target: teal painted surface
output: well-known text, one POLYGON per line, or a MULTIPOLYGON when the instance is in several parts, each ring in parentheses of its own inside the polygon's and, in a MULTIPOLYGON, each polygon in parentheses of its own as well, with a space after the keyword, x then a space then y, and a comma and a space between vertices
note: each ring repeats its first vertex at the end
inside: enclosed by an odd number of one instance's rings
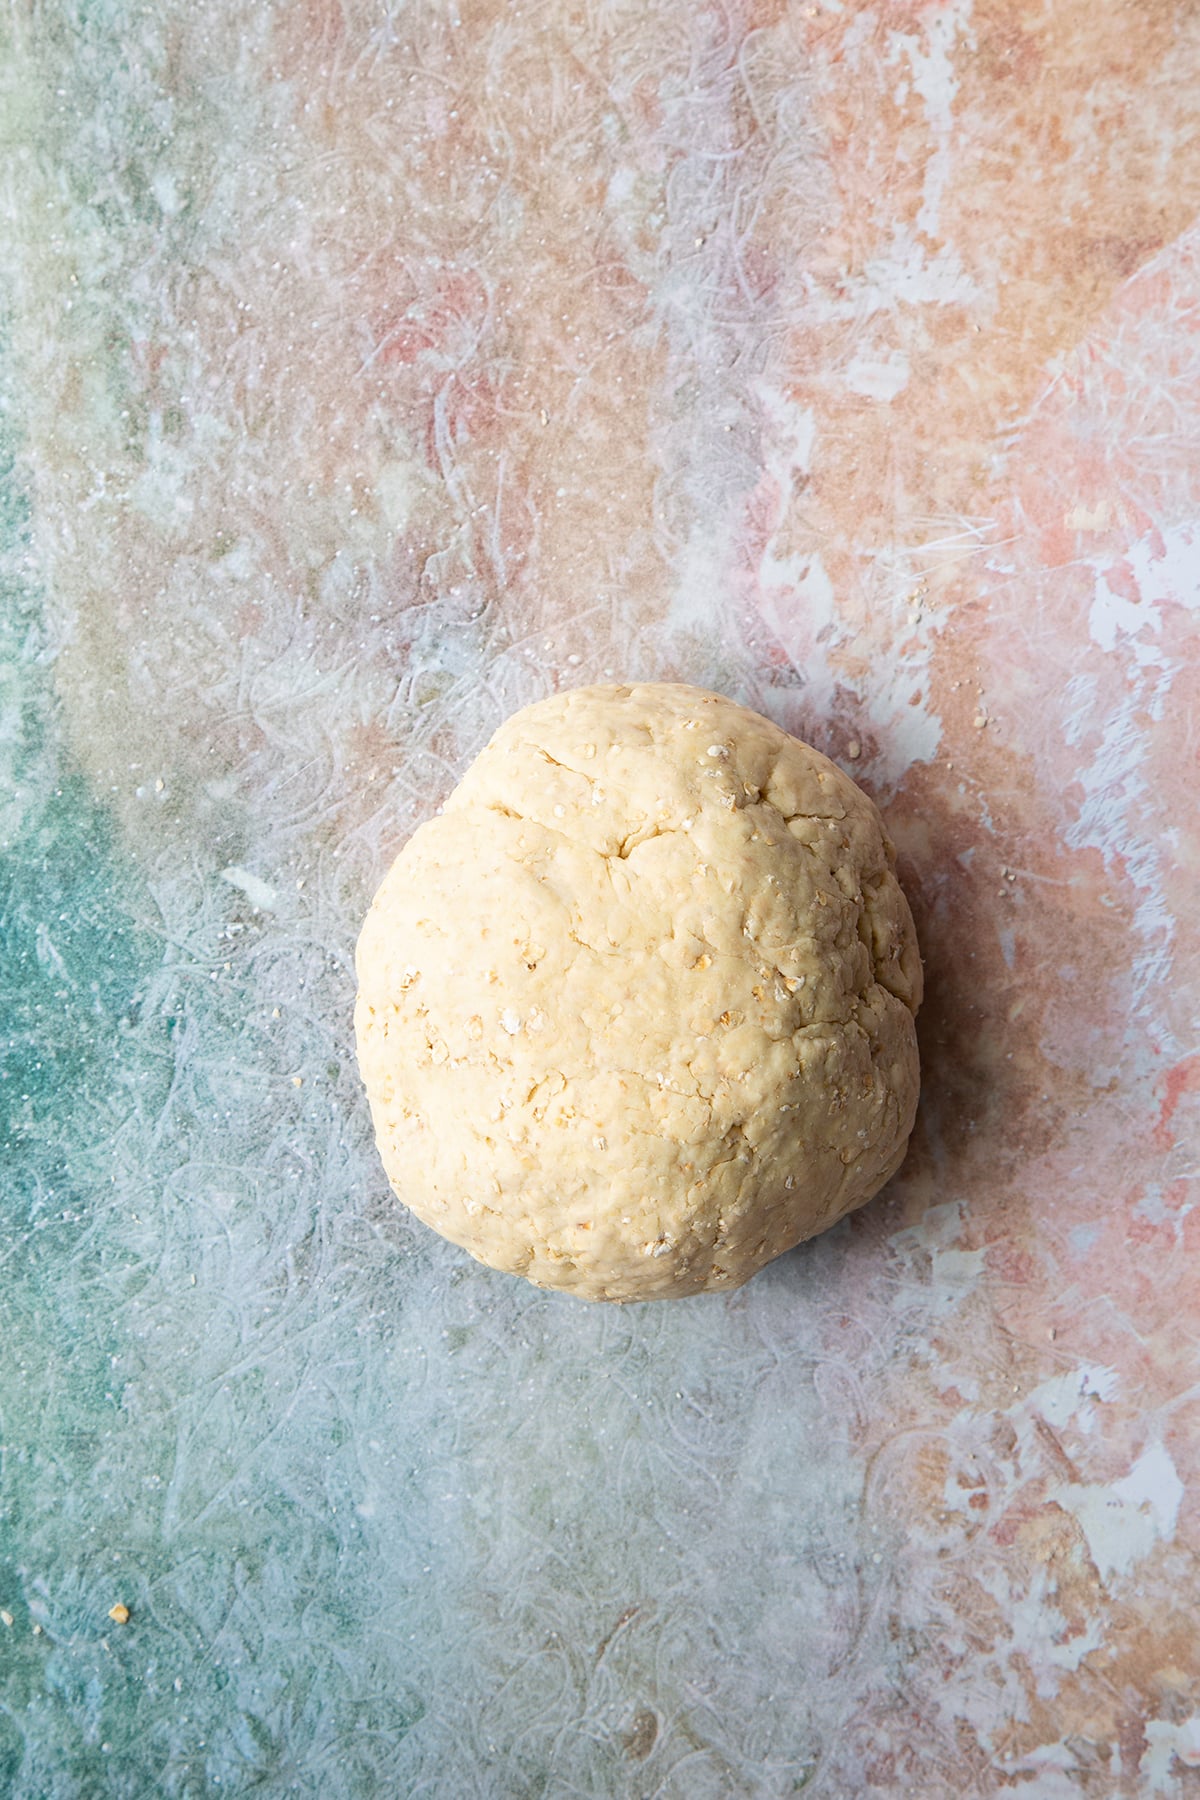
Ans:
MULTIPOLYGON (((420 1671, 402 1606, 384 1606, 379 1548, 371 1543, 364 1496, 415 1452, 391 1419, 397 1396, 379 1370, 393 1326, 382 1321, 389 1276, 364 1291, 356 1253, 316 1216, 330 1161, 345 1173, 340 1108, 320 1110, 314 1142, 273 1131, 262 1079, 273 1051, 253 973, 197 942, 170 941, 138 867, 115 846, 112 822, 62 748, 38 591, 29 584, 28 502, 8 445, 0 476, 0 726, 3 886, 0 896, 0 1609, 0 1792, 36 1796, 377 1791, 425 1701, 404 1670, 420 1671), (132 1610, 124 1627, 106 1616, 118 1601, 132 1610)), ((397 1485, 404 1561, 427 1557, 420 1481, 406 1465, 397 1485)), ((345 1090, 344 1045, 329 1080, 345 1090)), ((365 1171, 360 1130, 353 1165, 365 1171)))

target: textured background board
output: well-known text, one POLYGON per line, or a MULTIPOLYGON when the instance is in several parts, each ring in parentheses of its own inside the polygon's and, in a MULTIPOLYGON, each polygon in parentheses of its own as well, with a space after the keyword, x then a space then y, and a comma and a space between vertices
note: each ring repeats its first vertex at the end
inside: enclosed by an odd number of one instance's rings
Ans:
POLYGON ((0 24, 0 703, 0 1153, 0 1790, 18 1796, 624 1797, 1186 1796, 1200 1778, 1200 1300, 1197 747, 1200 710, 1200 16, 1186 0, 579 4, 15 0, 0 24), (609 676, 698 680, 757 706, 850 766, 886 808, 926 950, 925 1099, 910 1162, 879 1203, 729 1297, 610 1311, 540 1294, 475 1266, 389 1206, 349 1049, 353 938, 387 861, 509 709, 564 684, 609 676))

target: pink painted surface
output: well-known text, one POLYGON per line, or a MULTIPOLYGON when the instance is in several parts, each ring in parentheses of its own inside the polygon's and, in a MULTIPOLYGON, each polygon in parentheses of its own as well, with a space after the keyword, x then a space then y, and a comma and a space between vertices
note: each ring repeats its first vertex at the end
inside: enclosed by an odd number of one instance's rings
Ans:
MULTIPOLYGON (((20 172, 27 229, 14 228, 14 344, 25 372, 28 462, 68 740, 184 937, 200 929, 199 878, 229 863, 315 897, 308 928, 345 944, 390 856, 507 711, 558 686, 609 677, 692 679, 753 703, 842 761, 885 806, 927 958, 923 1113, 902 1176, 822 1254, 820 1295, 792 1303, 784 1273, 651 1330, 798 1355, 853 1498, 828 1531, 849 1572, 815 1637, 781 1603, 699 1724, 683 1661, 613 1702, 614 1793, 767 1794, 784 1765, 815 1794, 1189 1795, 1200 1767, 1200 1358, 1198 758, 1200 747, 1200 14, 1181 1, 1097 6, 1089 0, 529 7, 479 0, 391 9, 317 0, 281 11, 164 8, 139 64, 112 78, 111 138, 132 142, 140 82, 174 98, 175 132, 134 208, 113 145, 55 123, 48 68, 86 69, 85 52, 16 33, 44 151, 20 172)), ((709 1545, 705 1597, 677 1601, 691 1639, 751 1590, 738 1512, 709 1545)), ((789 1478, 795 1517, 811 1533, 829 1504, 817 1450, 789 1478)), ((735 1435, 765 1376, 747 1355, 746 1390, 723 1400, 735 1435)), ((651 1578, 616 1573, 606 1593, 633 1606, 651 1578)))

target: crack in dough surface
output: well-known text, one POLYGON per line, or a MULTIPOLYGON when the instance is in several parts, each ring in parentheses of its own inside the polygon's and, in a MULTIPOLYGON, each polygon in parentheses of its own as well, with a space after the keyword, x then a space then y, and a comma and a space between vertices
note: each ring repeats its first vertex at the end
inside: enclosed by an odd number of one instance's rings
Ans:
POLYGON ((874 804, 827 758, 730 700, 687 686, 655 684, 574 689, 528 707, 503 724, 444 805, 407 843, 379 889, 358 941, 357 1047, 384 1166, 397 1196, 427 1223, 486 1263, 587 1298, 629 1301, 736 1288, 766 1262, 866 1202, 900 1166, 914 1118, 919 1082, 915 1026, 923 976, 910 912, 894 873, 894 852, 874 804))

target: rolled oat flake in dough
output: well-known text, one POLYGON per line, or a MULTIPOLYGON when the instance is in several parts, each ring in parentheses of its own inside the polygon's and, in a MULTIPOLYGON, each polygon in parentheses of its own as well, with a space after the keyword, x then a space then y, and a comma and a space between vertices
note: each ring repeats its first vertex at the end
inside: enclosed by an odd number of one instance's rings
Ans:
POLYGON ((867 1202, 902 1163, 920 1087, 914 1022, 923 976, 910 910, 894 875, 894 852, 875 806, 835 764, 765 719, 715 694, 676 684, 576 688, 523 709, 500 728, 437 815, 412 835, 380 887, 358 940, 357 1047, 383 1163, 397 1196, 423 1220, 486 1264, 589 1299, 634 1301, 734 1289, 770 1260, 867 1202))

